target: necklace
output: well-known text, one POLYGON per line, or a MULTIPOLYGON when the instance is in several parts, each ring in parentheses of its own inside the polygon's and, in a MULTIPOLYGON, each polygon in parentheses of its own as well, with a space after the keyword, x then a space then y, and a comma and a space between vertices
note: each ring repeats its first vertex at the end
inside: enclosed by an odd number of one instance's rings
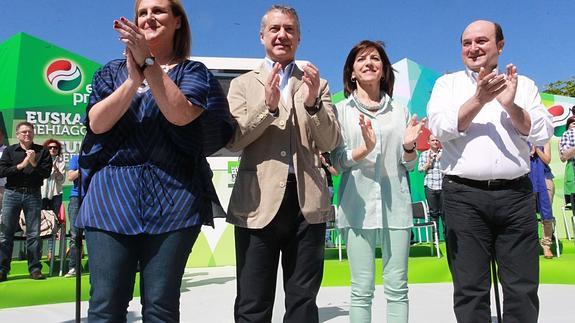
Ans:
POLYGON ((166 64, 160 65, 163 71, 166 73, 170 70, 170 64, 173 60, 175 57, 176 56, 172 56, 172 57, 166 64))
POLYGON ((367 105, 361 102, 358 96, 357 97, 357 92, 353 91, 353 98, 357 105, 361 108, 365 110, 372 111, 377 111, 381 109, 385 106, 386 102, 386 98, 384 94, 380 101, 377 105, 367 105))

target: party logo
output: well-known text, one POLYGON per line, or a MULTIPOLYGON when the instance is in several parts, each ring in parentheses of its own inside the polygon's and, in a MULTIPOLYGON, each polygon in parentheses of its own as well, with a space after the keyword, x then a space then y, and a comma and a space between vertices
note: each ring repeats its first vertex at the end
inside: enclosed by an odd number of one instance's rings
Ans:
POLYGON ((57 59, 48 64, 45 73, 46 80, 53 90, 63 93, 68 93, 77 89, 82 84, 82 72, 78 65, 69 59, 57 59))

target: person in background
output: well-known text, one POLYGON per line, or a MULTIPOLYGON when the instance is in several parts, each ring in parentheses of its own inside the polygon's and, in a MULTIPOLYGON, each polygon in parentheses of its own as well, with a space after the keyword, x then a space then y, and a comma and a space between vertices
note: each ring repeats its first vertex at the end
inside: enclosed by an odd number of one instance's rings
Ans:
MULTIPOLYGON (((333 166, 331 162, 330 152, 324 152, 320 154, 320 161, 326 177, 329 193, 330 191, 330 200, 333 205, 334 201, 334 193, 333 176, 338 176, 339 173, 337 171, 333 166)), ((337 238, 338 233, 334 233, 329 229, 333 229, 336 225, 336 221, 333 220, 326 223, 326 235, 325 242, 327 248, 331 248, 335 246, 334 242, 337 238)))
POLYGON ((413 221, 408 180, 408 173, 416 164, 416 141, 421 133, 425 120, 417 121, 417 116, 409 116, 407 108, 393 100, 394 74, 392 66, 381 42, 363 40, 353 47, 348 54, 343 70, 344 94, 347 99, 337 104, 336 109, 344 140, 332 153, 333 166, 341 173, 339 192, 338 225, 345 240, 351 275, 351 295, 350 322, 371 322, 371 310, 375 287, 375 248, 380 243, 382 250, 384 289, 387 305, 387 322, 408 322, 409 307, 408 296, 407 269, 411 231, 413 221))
POLYGON ((76 242, 78 230, 75 224, 77 216, 79 212, 79 172, 78 155, 73 155, 70 160, 68 168, 67 177, 68 181, 73 183, 70 193, 68 208, 68 219, 70 230, 70 255, 68 265, 68 271, 65 276, 68 278, 76 276, 76 260, 77 254, 76 247, 76 242))
POLYGON ((82 175, 82 200, 76 226, 85 229, 91 285, 88 315, 89 322, 125 322, 128 305, 133 295, 136 274, 139 269, 142 311, 142 320, 148 322, 176 322, 180 320, 179 303, 181 283, 188 257, 203 225, 213 225, 213 217, 224 214, 212 182, 212 173, 206 158, 224 146, 231 138, 233 127, 228 104, 219 82, 202 63, 190 60, 191 33, 186 13, 180 0, 135 0, 134 21, 121 17, 113 22, 113 28, 125 50, 125 58, 109 61, 94 74, 86 115, 87 132, 79 162, 82 175))
POLYGON ((338 171, 334 168, 331 161, 331 157, 329 152, 324 152, 320 154, 320 160, 322 165, 322 169, 323 169, 326 175, 327 184, 330 191, 331 198, 333 199, 334 192, 333 189, 333 176, 337 176, 339 175, 338 171))
POLYGON ((327 82, 320 78, 319 70, 311 63, 304 64, 303 70, 295 64, 295 55, 300 42, 300 23, 294 8, 274 4, 261 18, 260 37, 266 56, 261 66, 232 80, 228 96, 231 112, 237 123, 236 131, 228 146, 233 151, 243 151, 229 204, 227 221, 235 226, 237 293, 234 308, 235 322, 271 322, 280 255, 283 272, 286 311, 282 322, 319 322, 319 315, 316 300, 323 274, 326 223, 334 218, 324 172, 321 168, 319 153, 333 150, 340 141, 340 130, 333 110, 327 82))
MULTIPOLYGON (((57 218, 62 202, 63 184, 65 180, 65 172, 66 164, 62 155, 62 144, 57 140, 50 138, 43 143, 44 148, 50 153, 52 164, 52 170, 50 176, 44 180, 41 188, 42 200, 42 210, 51 210, 54 212, 54 216, 57 218)), ((53 239, 48 239, 48 261, 53 257, 53 239)))
POLYGON ((16 125, 16 136, 19 142, 6 148, 0 159, 0 177, 7 177, 3 199, 2 213, 0 217, 0 282, 5 281, 10 270, 13 248, 13 239, 21 212, 23 210, 26 223, 26 240, 29 274, 33 280, 45 279, 45 276, 41 273, 42 265, 40 261, 42 245, 40 234, 40 222, 42 201, 40 188, 44 178, 49 177, 52 169, 52 162, 49 152, 44 147, 33 142, 34 134, 34 125, 24 121, 16 125))
POLYGON ((564 191, 566 200, 565 203, 570 203, 574 218, 575 216, 575 186, 574 173, 575 143, 575 115, 571 115, 566 121, 566 130, 563 134, 559 142, 559 149, 560 159, 562 162, 566 162, 564 177, 564 191))
POLYGON ((543 234, 540 240, 540 244, 543 250, 544 258, 549 259, 553 258, 553 254, 551 250, 553 230, 553 224, 554 220, 552 206, 554 191, 553 175, 549 166, 551 160, 550 143, 547 143, 543 146, 531 146, 530 171, 529 176, 533 186, 533 191, 536 197, 537 205, 537 211, 540 215, 543 229, 543 234))
MULTIPOLYGON (((5 188, 4 187, 6 183, 6 177, 0 177, 0 213, 1 215, 2 206, 2 202, 5 188)), ((7 147, 5 143, 4 144, 5 138, 5 136, 3 130, 0 130, 0 158, 7 147)))
POLYGON ((441 216, 443 226, 445 229, 445 218, 443 217, 441 192, 443 177, 441 166, 441 145, 439 139, 432 134, 429 135, 428 141, 430 148, 420 154, 418 168, 419 171, 425 173, 424 182, 424 188, 431 218, 438 223, 441 216))

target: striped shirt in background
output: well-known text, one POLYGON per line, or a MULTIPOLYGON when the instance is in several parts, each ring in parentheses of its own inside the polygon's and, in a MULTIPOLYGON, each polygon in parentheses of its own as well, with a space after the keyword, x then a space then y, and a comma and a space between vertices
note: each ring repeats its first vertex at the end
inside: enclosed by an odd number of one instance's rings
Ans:
MULTIPOLYGON (((134 97, 128 110, 110 131, 103 134, 95 134, 88 130, 80 159, 80 167, 82 171, 82 191, 85 195, 76 224, 80 228, 89 227, 117 233, 133 235, 143 233, 158 234, 203 224, 211 224, 214 213, 224 214, 211 180, 212 174, 206 158, 225 145, 234 133, 227 100, 219 83, 204 65, 198 62, 186 60, 169 70, 168 75, 191 103, 205 110, 199 118, 184 126, 173 125, 162 115, 149 88, 143 86, 134 97)), ((114 60, 101 68, 94 76, 87 112, 95 104, 113 93, 127 78, 126 60, 114 60)), ((89 125, 88 116, 85 123, 89 125)))
MULTIPOLYGON (((575 147, 575 129, 571 128, 565 131, 562 136, 559 142, 559 147, 561 155, 562 154, 568 149, 574 147, 575 147)), ((575 161, 575 158, 570 159, 575 161)))

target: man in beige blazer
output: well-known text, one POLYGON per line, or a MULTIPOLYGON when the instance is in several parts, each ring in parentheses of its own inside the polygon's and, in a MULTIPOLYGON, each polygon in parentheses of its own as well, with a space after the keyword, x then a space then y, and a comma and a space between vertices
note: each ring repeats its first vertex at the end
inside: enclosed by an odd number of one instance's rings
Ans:
POLYGON ((297 13, 293 8, 274 5, 264 15, 261 23, 260 38, 266 52, 266 57, 261 67, 232 80, 228 96, 231 112, 237 123, 235 135, 227 147, 234 151, 243 151, 237 176, 229 204, 227 221, 236 226, 235 231, 237 278, 237 294, 234 311, 235 322, 271 322, 279 258, 281 253, 286 303, 284 322, 319 322, 316 298, 322 278, 326 221, 334 219, 326 179, 319 157, 321 151, 332 151, 340 141, 340 130, 332 105, 327 82, 319 77, 319 71, 311 64, 306 64, 301 71, 295 64, 295 55, 300 39, 300 28, 297 13))

